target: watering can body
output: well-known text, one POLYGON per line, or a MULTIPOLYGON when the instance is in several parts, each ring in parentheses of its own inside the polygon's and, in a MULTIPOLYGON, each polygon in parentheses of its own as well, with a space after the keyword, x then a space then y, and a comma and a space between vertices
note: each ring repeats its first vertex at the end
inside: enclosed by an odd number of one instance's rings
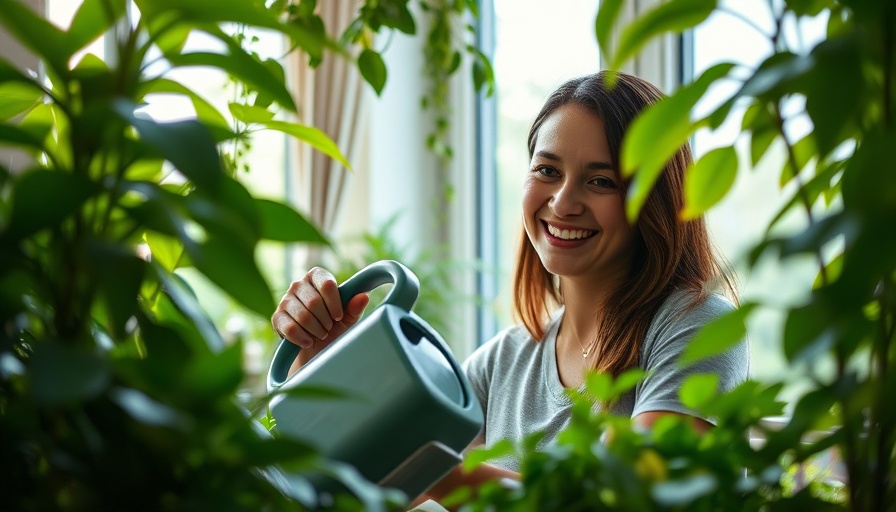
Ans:
POLYGON ((411 310, 419 290, 417 279, 407 268, 394 261, 381 261, 368 266, 340 286, 340 296, 344 304, 356 294, 390 282, 393 286, 383 303, 323 350, 292 376, 287 377, 288 369, 298 353, 299 348, 284 339, 275 354, 268 377, 268 391, 280 390, 268 404, 279 434, 308 442, 326 457, 351 464, 366 478, 385 487, 396 488, 413 498, 435 483, 460 461, 459 453, 479 434, 483 419, 480 405, 463 372, 442 337, 411 310), (297 387, 333 390, 338 397, 323 399, 287 391, 297 387))

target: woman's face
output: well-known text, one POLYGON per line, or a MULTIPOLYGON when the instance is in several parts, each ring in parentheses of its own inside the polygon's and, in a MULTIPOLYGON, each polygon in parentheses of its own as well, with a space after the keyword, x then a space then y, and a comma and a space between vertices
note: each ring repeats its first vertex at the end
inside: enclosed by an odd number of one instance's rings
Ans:
POLYGON ((525 230, 542 263, 549 272, 560 276, 621 280, 626 277, 632 260, 636 237, 635 230, 627 223, 621 191, 622 183, 613 164, 602 120, 581 106, 572 103, 560 107, 545 119, 538 132, 535 146, 523 190, 523 210, 525 230))

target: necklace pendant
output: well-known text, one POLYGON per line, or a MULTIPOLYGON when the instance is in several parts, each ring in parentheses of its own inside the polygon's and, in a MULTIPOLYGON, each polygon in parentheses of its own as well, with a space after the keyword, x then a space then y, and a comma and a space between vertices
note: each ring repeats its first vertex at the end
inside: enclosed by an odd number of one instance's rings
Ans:
POLYGON ((582 354, 583 359, 587 358, 588 354, 588 352, 587 351, 583 351, 582 354))

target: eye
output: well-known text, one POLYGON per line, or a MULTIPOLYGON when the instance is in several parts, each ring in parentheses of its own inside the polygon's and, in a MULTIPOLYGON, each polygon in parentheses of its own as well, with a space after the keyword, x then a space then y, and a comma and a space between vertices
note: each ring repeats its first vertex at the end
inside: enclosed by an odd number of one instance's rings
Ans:
POLYGON ((609 177, 605 176, 595 176, 589 183, 599 188, 604 189, 617 189, 618 187, 616 181, 609 177))
POLYGON ((533 167, 532 172, 542 177, 551 178, 559 176, 559 171, 555 168, 551 166, 545 165, 540 165, 533 167))

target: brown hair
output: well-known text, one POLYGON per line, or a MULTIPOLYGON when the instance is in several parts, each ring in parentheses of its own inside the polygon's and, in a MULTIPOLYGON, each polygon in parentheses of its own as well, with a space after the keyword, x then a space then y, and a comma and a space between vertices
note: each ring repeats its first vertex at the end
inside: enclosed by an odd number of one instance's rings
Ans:
MULTIPOLYGON (((636 225, 636 249, 629 276, 623 284, 610 292, 600 308, 595 347, 596 370, 617 375, 637 365, 640 347, 653 318, 665 299, 677 288, 693 291, 692 306, 707 294, 710 283, 717 280, 733 295, 733 287, 715 256, 703 218, 685 222, 679 219, 679 212, 683 206, 684 171, 692 162, 690 147, 686 143, 669 161, 641 209, 636 225)), ((548 99, 536 118, 529 133, 528 144, 530 159, 534 151, 539 129, 547 117, 563 105, 574 103, 587 109, 603 121, 614 168, 620 169, 620 148, 624 134, 635 117, 643 110, 663 97, 663 93, 650 83, 629 74, 603 72, 573 79, 560 86, 548 99)), ((545 269, 524 231, 520 243, 514 281, 514 312, 536 340, 543 339, 547 320, 552 306, 564 304, 559 281, 545 269)))

